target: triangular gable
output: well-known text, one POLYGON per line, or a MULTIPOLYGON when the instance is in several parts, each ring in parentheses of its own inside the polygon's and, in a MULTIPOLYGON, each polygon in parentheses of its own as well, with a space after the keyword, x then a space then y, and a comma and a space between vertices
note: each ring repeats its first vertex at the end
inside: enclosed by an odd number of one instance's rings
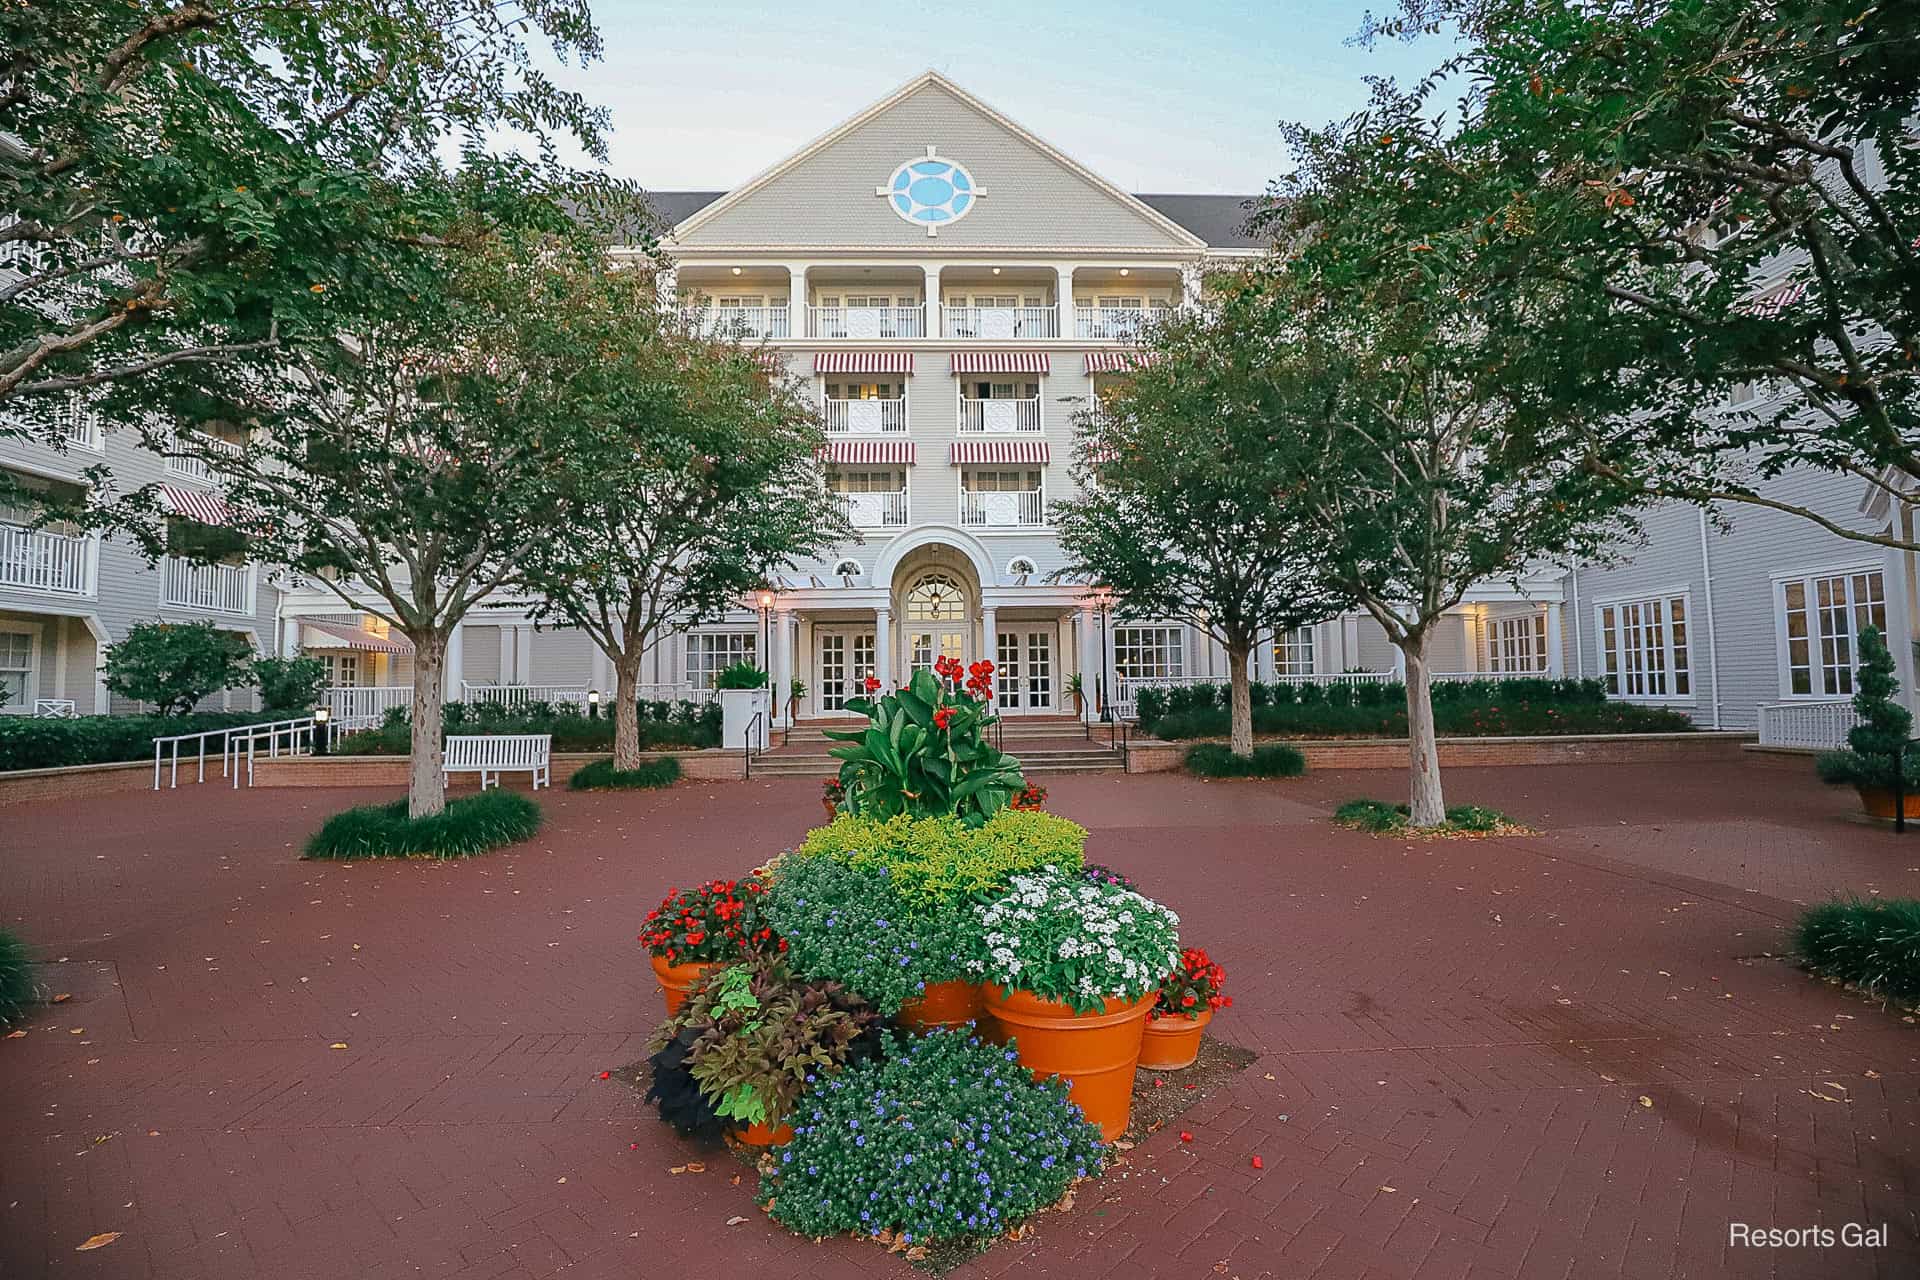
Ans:
POLYGON ((929 247, 977 248, 994 246, 1201 249, 1204 242, 1153 208, 1096 175, 937 74, 930 71, 681 223, 672 239, 682 246, 929 247))

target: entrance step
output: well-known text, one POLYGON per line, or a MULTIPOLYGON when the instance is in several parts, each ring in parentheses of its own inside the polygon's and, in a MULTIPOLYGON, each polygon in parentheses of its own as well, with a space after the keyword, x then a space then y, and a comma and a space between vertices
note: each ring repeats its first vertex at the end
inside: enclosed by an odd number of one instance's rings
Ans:
MULTIPOLYGON (((1031 774, 1079 772, 1119 772, 1123 770, 1123 758, 1119 752, 1098 746, 1016 751, 1024 772, 1031 774)), ((802 776, 822 778, 837 773, 841 761, 824 751, 805 745, 797 745, 754 756, 751 773, 755 776, 802 776)))

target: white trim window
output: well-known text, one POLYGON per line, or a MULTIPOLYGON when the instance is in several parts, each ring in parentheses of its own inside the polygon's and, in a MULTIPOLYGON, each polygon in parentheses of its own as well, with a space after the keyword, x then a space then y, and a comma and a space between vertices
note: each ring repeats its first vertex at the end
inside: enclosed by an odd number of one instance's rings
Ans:
POLYGON ((1185 644, 1184 628, 1177 626, 1123 626, 1115 628, 1113 635, 1115 672, 1119 678, 1144 679, 1180 678, 1184 673, 1185 644))
POLYGON ((1275 675, 1283 677, 1301 677, 1314 675, 1314 627, 1302 626, 1278 633, 1275 637, 1273 649, 1275 675))
POLYGON ((1783 696, 1794 698, 1840 698, 1854 693, 1854 671, 1858 663, 1858 634, 1870 625, 1886 633, 1886 612, 1882 571, 1878 569, 1859 569, 1776 580, 1776 612, 1783 696))
POLYGON ((687 680, 694 689, 712 689, 719 671, 742 662, 757 662, 757 634, 751 631, 728 631, 724 632, 697 632, 687 635, 687 680))
POLYGON ((0 627, 0 691, 4 691, 5 697, 0 703, 0 714, 31 714, 33 700, 37 693, 34 676, 34 632, 26 628, 0 627))
POLYGON ((1500 674, 1542 674, 1549 670, 1546 617, 1544 612, 1537 612, 1491 619, 1486 630, 1486 672, 1500 674))
POLYGON ((361 678, 362 668, 359 653, 322 653, 316 655, 323 665, 325 673, 324 683, 328 686, 347 687, 359 687, 362 682, 361 678))
POLYGON ((1689 641, 1690 601, 1685 593, 1672 593, 1655 597, 1599 604, 1595 607, 1602 673, 1608 695, 1634 701, 1688 701, 1693 698, 1689 641))

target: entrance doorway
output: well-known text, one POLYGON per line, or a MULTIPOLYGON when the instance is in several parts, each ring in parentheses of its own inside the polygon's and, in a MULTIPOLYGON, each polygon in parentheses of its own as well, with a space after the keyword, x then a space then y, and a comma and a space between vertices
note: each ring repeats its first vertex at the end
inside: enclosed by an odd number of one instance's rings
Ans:
POLYGON ((929 572, 917 579, 907 592, 904 600, 905 680, 918 668, 931 669, 936 659, 944 656, 966 663, 970 661, 969 641, 972 628, 968 616, 967 595, 957 581, 945 572, 929 572))
POLYGON ((1002 710, 1009 712, 1034 712, 1051 711, 1055 708, 1054 627, 1047 626, 1022 626, 1012 630, 1001 630, 997 638, 996 697, 1002 710))
POLYGON ((818 692, 817 706, 823 714, 845 714, 847 701, 865 695, 865 680, 875 672, 876 647, 874 631, 851 628, 816 628, 815 681, 818 692))

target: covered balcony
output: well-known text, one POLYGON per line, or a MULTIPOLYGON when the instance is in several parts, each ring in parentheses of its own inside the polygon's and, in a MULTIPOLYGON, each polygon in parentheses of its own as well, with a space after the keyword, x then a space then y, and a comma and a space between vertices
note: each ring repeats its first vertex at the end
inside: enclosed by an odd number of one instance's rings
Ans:
POLYGON ((163 601, 166 605, 190 609, 235 614, 252 614, 254 610, 253 568, 245 564, 223 563, 197 564, 183 557, 170 555, 163 560, 163 601))
POLYGON ((959 471, 960 522, 963 527, 993 529, 1042 527, 1046 522, 1044 471, 1049 454, 1045 442, 961 442, 953 445, 952 458, 959 471))
POLYGON ((243 442, 237 435, 217 434, 212 431, 196 431, 174 436, 174 451, 169 451, 164 459, 167 476, 212 484, 217 478, 215 468, 206 456, 207 453, 238 455, 243 451, 243 442))
POLYGON ((824 449, 826 487, 836 496, 850 524, 857 529, 895 529, 905 527, 909 520, 908 477, 916 456, 913 443, 904 439, 832 439, 824 449))
POLYGON ((859 435, 904 434, 908 428, 907 386, 913 367, 913 356, 906 351, 819 352, 815 360, 815 372, 822 380, 822 420, 829 435, 859 435))
POLYGON ((1073 337, 1093 341, 1136 342, 1152 323, 1167 316, 1181 298, 1181 277, 1177 268, 1124 268, 1082 270, 1074 277, 1073 337))
POLYGON ((1059 276, 1054 272, 1036 269, 965 267, 948 269, 941 275, 943 337, 964 340, 1023 340, 1057 338, 1062 335, 1058 289, 1059 276))
MULTIPOLYGON (((95 593, 99 542, 97 536, 85 534, 66 523, 34 528, 40 512, 30 501, 13 504, 0 503, 0 589, 66 596, 91 596, 95 593)), ((36 490, 67 499, 79 498, 81 487, 21 473, 8 473, 8 479, 30 493, 36 490)))
POLYGON ((789 273, 785 268, 758 266, 717 266, 683 267, 675 275, 675 295, 682 317, 705 336, 747 342, 796 336, 791 322, 789 273))
POLYGON ((920 271, 881 267, 822 268, 807 272, 808 310, 806 336, 814 338, 888 340, 928 337, 923 275, 920 271))

